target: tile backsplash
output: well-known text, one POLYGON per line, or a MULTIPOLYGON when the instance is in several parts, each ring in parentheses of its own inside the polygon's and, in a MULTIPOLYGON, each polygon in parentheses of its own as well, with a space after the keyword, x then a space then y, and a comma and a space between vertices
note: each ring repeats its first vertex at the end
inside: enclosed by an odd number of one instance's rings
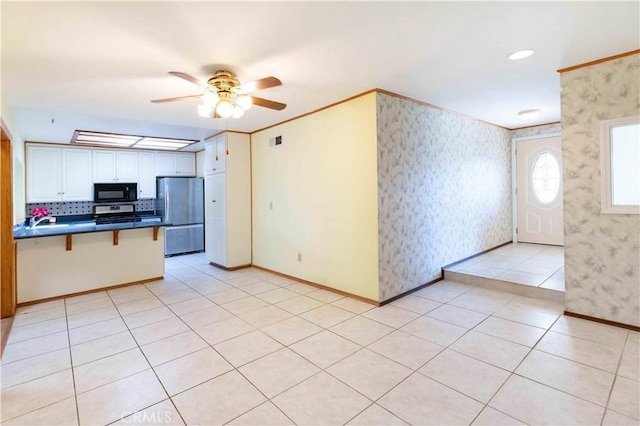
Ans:
MULTIPOLYGON (((95 203, 91 201, 81 201, 77 202, 60 202, 38 203, 26 203, 26 217, 31 217, 31 212, 34 208, 41 207, 48 209, 52 214, 54 216, 77 215, 93 213, 92 209, 95 203)), ((136 211, 150 211, 155 210, 155 199, 143 199, 134 203, 135 205, 136 211)))

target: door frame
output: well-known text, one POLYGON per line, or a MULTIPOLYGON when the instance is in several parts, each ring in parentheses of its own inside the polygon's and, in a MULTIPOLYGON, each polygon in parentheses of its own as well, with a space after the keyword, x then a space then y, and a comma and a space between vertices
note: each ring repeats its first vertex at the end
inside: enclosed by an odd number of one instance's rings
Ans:
MULTIPOLYGON (((511 148, 512 170, 511 168, 512 176, 512 239, 513 243, 518 243, 518 235, 516 231, 518 224, 517 192, 517 164, 516 151, 518 142, 557 137, 561 137, 561 132, 555 132, 551 133, 548 133, 524 137, 512 138, 511 148)), ((563 175, 561 169, 561 179, 563 175)))
POLYGON ((12 317, 15 313, 17 300, 16 279, 16 250, 13 235, 13 162, 12 137, 2 118, 0 116, 0 192, 2 196, 0 203, 0 260, 1 264, 0 273, 0 292, 1 296, 0 311, 0 318, 12 317))

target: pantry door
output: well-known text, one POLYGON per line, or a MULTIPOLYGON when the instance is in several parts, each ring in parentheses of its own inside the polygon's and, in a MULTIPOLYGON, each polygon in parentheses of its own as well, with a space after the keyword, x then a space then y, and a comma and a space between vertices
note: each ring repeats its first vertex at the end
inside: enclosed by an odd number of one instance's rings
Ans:
POLYGON ((518 141, 516 145, 517 179, 517 232, 518 242, 523 242, 556 245, 564 245, 563 222, 563 198, 561 141, 560 137, 544 138, 518 141))

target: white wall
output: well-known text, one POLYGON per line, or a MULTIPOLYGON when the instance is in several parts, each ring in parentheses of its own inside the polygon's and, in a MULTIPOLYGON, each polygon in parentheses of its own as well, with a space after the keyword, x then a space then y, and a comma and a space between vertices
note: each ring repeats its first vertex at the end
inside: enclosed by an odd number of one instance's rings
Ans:
POLYGON ((13 203, 14 215, 13 222, 16 224, 23 222, 25 218, 25 144, 16 126, 11 108, 6 105, 3 100, 1 106, 0 115, 10 131, 12 138, 12 147, 14 159, 13 164, 13 203))
POLYGON ((252 158, 253 260, 255 265, 378 301, 378 259, 376 149, 376 103, 375 92, 295 120, 255 133, 251 135, 252 158), (268 146, 269 138, 282 135, 283 145, 273 148, 268 146), (302 257, 299 263, 298 252, 302 257))

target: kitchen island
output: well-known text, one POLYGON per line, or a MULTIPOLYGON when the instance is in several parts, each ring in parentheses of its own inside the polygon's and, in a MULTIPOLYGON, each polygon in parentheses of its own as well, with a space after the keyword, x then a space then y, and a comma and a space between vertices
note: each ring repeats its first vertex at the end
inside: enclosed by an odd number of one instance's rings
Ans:
POLYGON ((166 223, 150 221, 119 223, 96 225, 94 221, 80 221, 51 225, 41 225, 34 228, 26 227, 15 227, 14 238, 17 243, 17 295, 18 305, 59 297, 93 291, 118 286, 152 281, 161 279, 164 273, 164 227, 166 223))

